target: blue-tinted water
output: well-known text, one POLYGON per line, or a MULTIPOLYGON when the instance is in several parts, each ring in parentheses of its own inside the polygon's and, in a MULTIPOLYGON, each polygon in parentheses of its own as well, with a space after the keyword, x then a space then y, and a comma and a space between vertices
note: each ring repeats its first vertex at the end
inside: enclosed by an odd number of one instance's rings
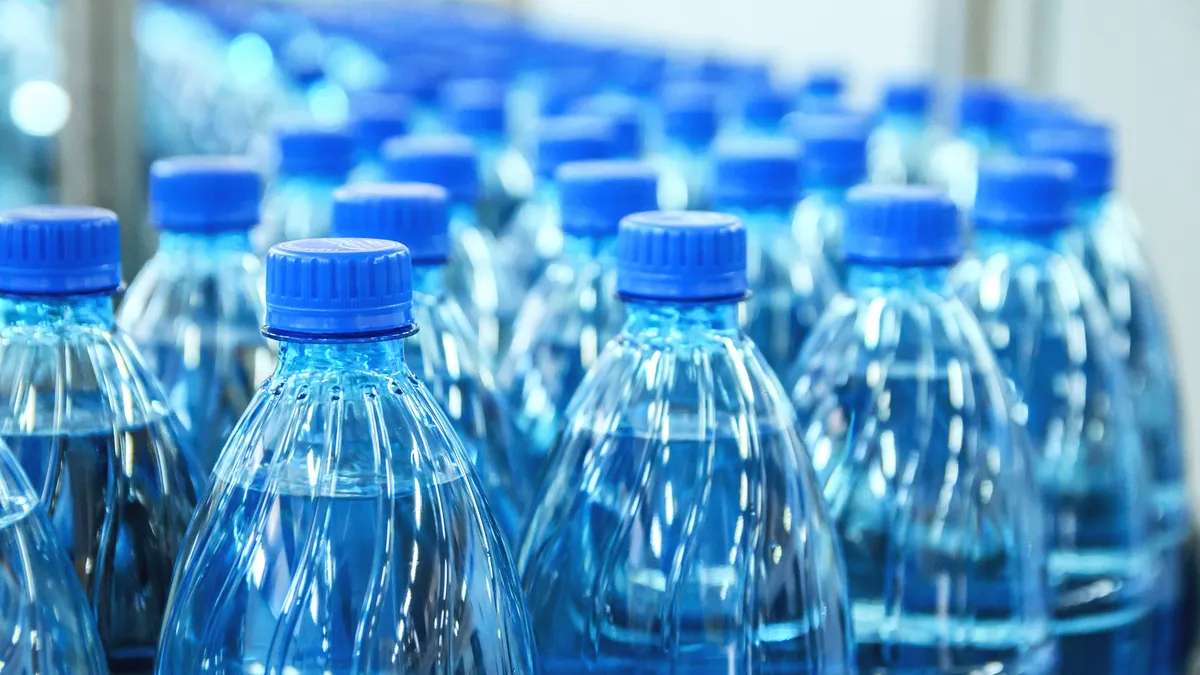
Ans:
POLYGON ((1059 639, 1061 664, 1059 672, 1063 675, 1120 675, 1147 672, 1151 662, 1150 645, 1154 627, 1152 610, 1155 599, 1151 588, 1136 588, 1137 582, 1129 583, 1130 560, 1120 553, 1097 552, 1081 554, 1056 553, 1051 555, 1050 568, 1052 576, 1060 585, 1059 606, 1056 615, 1056 631, 1059 639))
POLYGON ((571 397, 582 382, 603 344, 598 338, 590 351, 575 342, 540 340, 531 344, 532 349, 521 359, 538 366, 534 368, 521 369, 519 376, 507 385, 515 429, 526 444, 526 452, 518 455, 526 460, 520 473, 536 481, 544 467, 546 453, 554 442, 571 397))
POLYGON ((187 476, 164 475, 173 468, 159 465, 154 458, 165 454, 178 457, 181 449, 170 445, 174 436, 164 429, 168 422, 162 419, 145 426, 70 436, 28 435, 6 435, 2 437, 40 494, 66 556, 71 560, 95 612, 99 631, 104 641, 110 670, 114 673, 149 673, 152 667, 178 545, 182 540, 194 499, 187 476))

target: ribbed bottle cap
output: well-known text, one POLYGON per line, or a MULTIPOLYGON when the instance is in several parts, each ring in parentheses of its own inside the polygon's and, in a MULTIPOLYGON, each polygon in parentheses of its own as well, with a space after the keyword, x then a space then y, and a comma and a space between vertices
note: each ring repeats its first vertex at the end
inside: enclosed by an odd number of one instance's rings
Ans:
POLYGON ((615 140, 611 122, 606 118, 594 116, 563 116, 543 119, 539 124, 536 133, 536 167, 538 176, 547 179, 552 178, 560 165, 570 162, 613 158, 615 154, 615 140))
POLYGON ((393 139, 385 144, 384 151, 385 169, 390 180, 398 182, 425 182, 439 185, 447 190, 454 204, 473 204, 478 197, 480 185, 476 151, 473 141, 468 137, 459 135, 415 135, 393 139))
POLYGON ((336 237, 383 239, 402 243, 408 248, 414 265, 435 265, 445 262, 450 254, 448 192, 440 186, 423 183, 386 183, 357 185, 341 188, 335 192, 331 228, 336 237))
POLYGON ((82 294, 116 290, 121 284, 119 227, 117 217, 112 211, 90 207, 64 206, 30 206, 0 212, 0 292, 36 295, 82 294))
POLYGON ((657 209, 657 174, 653 166, 640 162, 611 160, 565 163, 557 172, 560 194, 562 231, 573 236, 602 238, 616 235, 621 220, 630 214, 657 209))
POLYGON ((489 79, 467 79, 452 81, 445 86, 442 94, 443 108, 450 127, 459 133, 475 138, 502 136, 506 130, 506 87, 502 81, 489 79))
POLYGON ((929 113, 933 97, 932 87, 928 82, 916 80, 894 81, 886 83, 883 96, 883 107, 887 112, 900 115, 924 116, 929 113))
POLYGON ((276 129, 279 162, 278 171, 281 175, 309 176, 340 181, 345 180, 355 165, 356 144, 353 135, 344 129, 296 124, 276 129))
POLYGON ((618 236, 618 290, 622 295, 657 300, 686 302, 743 298, 748 288, 746 231, 740 220, 733 216, 716 213, 692 211, 688 212, 649 212, 630 215, 622 220, 618 236))
POLYGON ((846 189, 864 181, 867 173, 867 149, 870 132, 870 126, 863 116, 850 113, 835 113, 823 114, 807 113, 796 117, 793 131, 802 144, 801 181, 806 190, 824 187, 839 189, 846 189))
POLYGON ((699 83, 673 84, 662 93, 661 106, 663 118, 663 131, 670 140, 694 147, 707 147, 715 137, 718 129, 718 117, 715 89, 711 86, 699 83))
POLYGON ((843 240, 844 254, 848 262, 892 266, 939 266, 952 264, 962 257, 962 245, 958 212, 952 201, 941 190, 925 187, 858 186, 848 193, 847 214, 843 240))
POLYGON ((771 139, 732 139, 719 142, 714 151, 716 177, 714 191, 715 205, 721 209, 791 209, 800 198, 800 148, 793 140, 785 138, 771 139))
POLYGON ((637 100, 630 97, 618 95, 606 95, 585 98, 577 103, 573 109, 574 113, 591 116, 595 116, 607 119, 611 128, 613 143, 613 150, 616 156, 627 158, 636 158, 642 154, 644 140, 640 105, 637 100))
POLYGON ((1051 159, 1017 158, 1001 158, 985 162, 979 169, 976 197, 972 217, 976 228, 1032 232, 1043 232, 1065 228, 1070 222, 1069 210, 1072 181, 1074 170, 1068 162, 1051 159))
POLYGON ((1070 163, 1075 171, 1072 187, 1073 198, 1077 200, 1090 200, 1100 198, 1112 191, 1114 179, 1114 150, 1111 129, 1102 124, 1077 120, 1073 124, 1054 129, 1045 128, 1027 132, 1018 145, 1019 154, 1029 156, 1059 159, 1070 163))
POLYGON ((149 193, 150 219, 160 229, 179 232, 211 233, 252 229, 259 221, 263 188, 262 179, 255 165, 248 158, 195 156, 165 159, 154 162, 150 170, 149 193))
POLYGON ((959 94, 959 127, 967 129, 980 129, 995 131, 1003 128, 1008 114, 1008 94, 1002 86, 988 82, 978 81, 964 83, 959 94))
POLYGON ((369 94, 356 97, 352 110, 354 131, 360 152, 369 156, 377 155, 386 141, 394 137, 401 136, 408 132, 410 115, 410 107, 407 99, 398 95, 369 94))
POLYGON ((267 257, 266 302, 267 306, 266 331, 279 335, 301 335, 319 338, 385 334, 413 328, 411 264, 408 249, 400 243, 377 239, 340 238, 296 240, 273 246, 267 257))

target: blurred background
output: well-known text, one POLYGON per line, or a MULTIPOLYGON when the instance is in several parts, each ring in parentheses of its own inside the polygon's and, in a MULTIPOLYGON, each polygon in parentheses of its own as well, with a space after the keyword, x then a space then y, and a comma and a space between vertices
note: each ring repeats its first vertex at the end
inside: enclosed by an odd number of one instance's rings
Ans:
MULTIPOLYGON (((0 207, 35 202, 91 203, 117 210, 124 224, 127 279, 154 250, 155 236, 145 222, 145 172, 153 158, 184 153, 249 153, 271 162, 266 130, 283 116, 302 113, 333 125, 346 120, 356 95, 373 90, 399 91, 418 101, 433 102, 445 80, 460 77, 510 77, 537 61, 583 68, 630 54, 665 58, 667 72, 727 64, 769 68, 770 85, 781 92, 796 92, 813 72, 834 71, 845 79, 845 105, 871 111, 884 83, 895 78, 923 78, 937 84, 936 119, 953 125, 957 88, 966 79, 985 79, 1066 100, 1116 127, 1120 189, 1138 212, 1167 302, 1188 400, 1200 396, 1200 356, 1189 348, 1200 341, 1200 314, 1191 310, 1200 219, 1191 184, 1200 173, 1200 89, 1192 83, 1200 55, 1200 3, 1187 0, 878 0, 522 0, 464 3, 370 0, 0 0, 0 207)), ((1191 447, 1196 447, 1198 425, 1191 424, 1191 447)))

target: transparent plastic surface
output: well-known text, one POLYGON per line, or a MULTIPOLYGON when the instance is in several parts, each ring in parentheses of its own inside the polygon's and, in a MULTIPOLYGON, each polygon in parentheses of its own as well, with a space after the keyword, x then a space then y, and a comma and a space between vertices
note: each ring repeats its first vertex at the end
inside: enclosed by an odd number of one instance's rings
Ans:
POLYGON ((542 487, 543 498, 532 519, 522 547, 520 566, 545 673, 685 673, 837 675, 856 672, 845 575, 841 554, 784 391, 738 323, 736 304, 684 306, 637 304, 620 336, 610 342, 572 402, 542 487))
POLYGON ((463 443, 480 476, 486 494, 511 548, 515 547, 525 515, 518 504, 528 503, 514 498, 518 492, 528 496, 532 487, 524 474, 514 474, 511 453, 513 449, 511 423, 503 396, 486 358, 479 348, 478 339, 457 302, 445 292, 444 272, 441 267, 422 266, 414 268, 414 318, 420 331, 405 342, 406 358, 410 368, 426 386, 449 419, 455 432, 463 443))
POLYGON ((283 342, 277 370, 259 391, 222 456, 208 492, 194 520, 176 573, 156 671, 163 675, 183 673, 364 673, 530 675, 535 672, 532 638, 513 567, 461 441, 427 389, 405 365, 403 341, 387 338, 370 342, 283 342))
POLYGON ((529 289, 537 282, 551 262, 558 258, 563 252, 564 236, 561 227, 561 214, 557 187, 553 184, 544 184, 537 188, 531 198, 516 210, 511 224, 501 241, 505 257, 511 261, 517 280, 521 282, 523 289, 529 289))
POLYGON ((939 136, 924 117, 912 116, 886 115, 871 135, 868 144, 868 160, 871 183, 920 185, 926 181, 925 171, 928 166, 930 154, 938 142, 939 136))
POLYGON ((567 254, 552 264, 527 296, 514 327, 514 339, 498 370, 498 381, 508 400, 517 436, 514 451, 517 474, 526 478, 525 489, 518 493, 523 510, 528 511, 549 452, 561 425, 569 402, 608 340, 619 333, 625 319, 625 309, 617 296, 616 279, 615 238, 599 239, 569 238, 567 254))
POLYGON ((1186 457, 1177 371, 1168 326, 1155 280, 1137 235, 1140 229, 1120 200, 1114 199, 1085 205, 1077 217, 1082 224, 1083 262, 1094 282, 1114 327, 1116 355, 1125 365, 1142 443, 1154 485, 1155 530, 1159 547, 1168 567, 1160 584, 1161 600, 1155 627, 1155 673, 1178 673, 1183 669, 1183 655, 1194 636, 1181 633, 1188 616, 1193 616, 1197 608, 1182 606, 1185 586, 1195 586, 1195 570, 1184 567, 1193 528, 1187 483, 1186 457))
POLYGON ((711 206, 712 164, 708 156, 707 149, 693 148, 669 142, 661 153, 651 156, 649 160, 659 173, 658 203, 661 210, 706 210, 711 206))
POLYGON ((818 190, 809 191, 797 206, 793 222, 793 230, 801 251, 807 256, 819 251, 838 280, 844 283, 847 275, 842 246, 842 240, 845 223, 845 206, 846 190, 818 190))
POLYGON ((482 193, 480 209, 481 222, 488 231, 497 236, 506 231, 518 208, 531 195, 534 179, 532 170, 523 155, 514 148, 505 144, 501 138, 478 139, 482 193))
POLYGON ((948 137, 938 142, 930 153, 925 175, 929 184, 943 188, 960 209, 968 210, 974 205, 980 162, 998 155, 1001 149, 999 141, 984 131, 965 129, 959 135, 948 137))
POLYGON ((1009 416, 1009 387, 974 316, 952 293, 945 268, 908 269, 852 266, 849 293, 835 299, 803 350, 790 379, 791 397, 847 561, 860 672, 900 674, 1054 674, 1055 644, 1051 634, 1042 513, 1034 484, 1028 442, 1009 416))
POLYGON ((1035 473, 1046 513, 1050 551, 1048 567, 1055 592, 1055 629, 1060 639, 1061 674, 1095 675, 1146 672, 1150 664, 1151 612, 1154 605, 1157 561, 1151 529, 1151 485, 1134 421, 1133 406, 1125 373, 1112 348, 1112 327, 1090 279, 1077 259, 1067 253, 1077 232, 1025 237, 977 231, 978 259, 964 261, 955 274, 958 293, 979 319, 1001 365, 1015 385, 1020 401, 1013 413, 1031 440, 1035 455, 1035 473))
POLYGON ((159 384, 141 361, 131 340, 122 332, 113 330, 112 298, 106 295, 16 300, 10 296, 0 299, 0 436, 40 493, 61 546, 73 565, 96 616, 97 625, 112 673, 145 673, 150 671, 168 594, 172 569, 196 502, 193 484, 180 439, 182 431, 159 384))
POLYGON ((318 179, 280 176, 264 197, 262 223, 252 231, 252 243, 256 252, 263 256, 274 245, 287 241, 328 236, 330 232, 334 191, 341 186, 341 182, 333 179, 318 179))
POLYGON ((104 675, 108 672, 90 609, 69 562, 64 556, 38 496, 6 447, 0 446, 0 633, 6 637, 0 649, 0 667, 6 675, 104 675))
POLYGON ((457 206, 452 209, 450 228, 452 240, 452 251, 446 271, 446 283, 449 294, 458 301, 467 317, 483 351, 491 362, 506 348, 511 338, 512 326, 520 306, 524 285, 519 273, 513 269, 512 258, 507 255, 492 232, 482 227, 473 209, 463 206, 457 206))
POLYGON ((185 449, 202 472, 200 479, 206 482, 231 431, 260 384, 274 369, 274 351, 260 332, 265 311, 262 297, 263 265, 251 250, 248 236, 245 232, 211 235, 162 233, 158 250, 130 285, 118 311, 118 323, 138 346, 147 365, 163 385, 170 404, 187 431, 185 449))
POLYGON ((742 320, 747 334, 764 355, 769 366, 778 374, 783 374, 793 364, 802 345, 828 304, 839 291, 838 280, 818 248, 812 256, 805 254, 794 233, 791 212, 763 210, 750 212, 724 209, 744 220, 748 237, 748 263, 747 272, 752 293, 742 307, 742 320))

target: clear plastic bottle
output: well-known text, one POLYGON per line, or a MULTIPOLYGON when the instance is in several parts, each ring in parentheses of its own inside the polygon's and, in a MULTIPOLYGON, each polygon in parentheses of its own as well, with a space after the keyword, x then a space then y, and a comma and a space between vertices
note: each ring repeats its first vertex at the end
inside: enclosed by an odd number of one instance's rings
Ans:
POLYGON ((845 248, 850 270, 848 292, 833 302, 806 344, 789 379, 791 396, 846 558, 861 672, 893 675, 983 673, 1055 674, 1055 643, 1051 633, 1044 529, 1028 441, 1012 420, 1010 387, 975 317, 955 295, 948 277, 962 253, 958 211, 939 190, 913 187, 861 187, 850 192, 845 248))
POLYGON ((1114 329, 1114 350, 1125 365, 1142 442, 1154 481, 1156 532, 1167 570, 1158 587, 1163 596, 1155 627, 1154 674, 1180 673, 1195 640, 1196 606, 1184 604, 1186 598, 1195 598, 1197 581, 1192 511, 1189 502, 1183 419, 1177 371, 1169 329, 1157 283, 1140 240, 1140 227, 1131 217, 1132 212, 1114 188, 1114 157, 1111 131, 1103 125, 1082 125, 1046 133, 1039 132, 1026 139, 1022 151, 1069 162, 1075 169, 1072 199, 1075 220, 1081 233, 1075 242, 1084 265, 1095 283, 1114 329))
POLYGON ((433 397, 406 364, 403 338, 415 334, 409 253, 401 244, 373 239, 321 239, 290 242, 274 247, 267 258, 267 333, 281 342, 278 368, 256 397, 223 454, 176 570, 156 668, 160 675, 203 672, 476 674, 483 675, 532 675, 536 670, 533 640, 513 565, 464 447, 433 397))
POLYGON ((185 449, 200 472, 200 485, 207 480, 230 433, 263 380, 274 370, 275 355, 260 331, 265 311, 262 298, 263 267, 250 245, 249 230, 258 223, 263 181, 252 164, 243 159, 231 157, 187 157, 155 162, 150 175, 150 219, 161 231, 158 251, 135 277, 120 305, 116 320, 138 347, 148 367, 162 382, 170 405, 187 430, 185 449))
POLYGON ((512 291, 522 287, 518 274, 490 230, 482 227, 477 206, 480 199, 480 171, 476 146, 468 137, 456 135, 406 136, 390 141, 385 149, 388 178, 393 181, 431 183, 447 189, 451 202, 450 228, 452 252, 446 274, 447 291, 459 301, 490 361, 508 345, 510 329, 520 304, 520 294, 512 291))
POLYGON ((439 186, 417 183, 397 183, 343 188, 336 193, 332 231, 339 237, 365 237, 401 242, 409 249, 413 268, 413 317, 422 330, 404 343, 407 365, 424 383, 447 416, 478 471, 490 503, 510 546, 516 545, 523 519, 515 495, 520 492, 527 502, 532 489, 523 473, 516 481, 510 456, 513 449, 508 411, 486 356, 481 350, 475 333, 456 298, 447 291, 445 276, 451 254, 448 192, 439 186))
POLYGON ((960 209, 969 210, 973 204, 979 162, 1001 155, 1004 147, 1004 127, 1008 97, 1005 89, 998 85, 985 82, 967 82, 961 89, 959 96, 957 132, 939 143, 932 151, 925 177, 929 183, 945 189, 960 209))
POLYGON ((659 203, 664 210, 702 210, 710 207, 713 178, 710 149, 717 135, 719 123, 715 90, 711 86, 698 83, 668 85, 660 97, 661 133, 649 158, 661 172, 659 203))
POLYGON ((0 633, 8 637, 3 652, 3 669, 6 675, 68 674, 73 675, 107 675, 108 671, 91 611, 70 563, 64 556, 40 498, 7 448, 0 444, 0 567, 5 571, 0 577, 0 633))
POLYGON ((63 551, 72 563, 92 607, 111 672, 145 674, 151 669, 174 564, 196 502, 193 482, 181 444, 182 431, 157 380, 143 364, 130 338, 114 326, 113 297, 121 286, 119 232, 116 215, 98 208, 45 206, 17 209, 0 214, 0 436, 40 493, 63 551))
POLYGON ((291 240, 328 235, 333 191, 345 183, 354 167, 356 146, 353 135, 344 130, 313 125, 293 125, 277 129, 278 171, 264 198, 262 224, 251 233, 256 252, 263 254, 274 244, 291 240))
POLYGON ((533 163, 536 177, 533 196, 520 207, 502 241, 505 253, 514 264, 525 289, 529 288, 543 273, 550 261, 558 257, 563 249, 563 238, 560 226, 559 187, 556 180, 556 172, 564 163, 614 158, 615 140, 611 123, 605 118, 593 116, 565 116, 540 120, 534 135, 533 163))
POLYGON ((839 281, 818 247, 805 250, 794 233, 794 219, 800 192, 800 150, 795 142, 787 138, 759 139, 734 138, 719 142, 714 149, 715 181, 713 195, 716 208, 739 217, 746 227, 748 242, 747 271, 751 293, 741 309, 743 326, 748 336, 762 352, 768 364, 778 374, 784 373, 793 362, 805 339, 839 289, 839 281))
POLYGON ((803 148, 800 167, 804 196, 797 208, 794 224, 795 235, 805 253, 820 250, 838 278, 844 283, 847 276, 842 246, 846 195, 851 188, 865 181, 867 177, 867 149, 869 129, 859 116, 850 114, 824 114, 819 116, 808 115, 796 130, 803 148))
POLYGON ((747 293, 745 230, 735 217, 705 212, 653 212, 626 217, 619 234, 619 290, 630 312, 621 335, 609 342, 571 402, 542 485, 543 497, 529 525, 520 555, 521 574, 546 672, 632 673, 851 674, 856 673, 845 572, 840 551, 805 449, 795 431, 796 418, 781 385, 739 325, 738 306, 747 293))
MULTIPOLYGON (((627 215, 656 208, 657 177, 652 167, 646 164, 611 160, 565 164, 559 172, 566 244, 562 256, 553 261, 528 294, 515 323, 513 343, 498 368, 498 379, 509 401, 518 438, 514 448, 521 475, 531 478, 530 489, 536 488, 548 452, 559 431, 567 405, 606 342, 620 331, 626 313, 616 294, 616 237, 619 221, 627 215)), ((532 491, 523 493, 522 506, 526 513, 534 502, 532 491)))
POLYGON ((384 181, 387 176, 383 158, 383 147, 389 139, 407 134, 409 129, 410 105, 404 97, 396 95, 370 94, 359 94, 353 101, 351 111, 353 131, 358 150, 357 163, 348 181, 352 183, 371 183, 384 181))
POLYGON ((1149 465, 1141 451, 1126 374, 1114 349, 1112 327, 1092 281, 1073 252, 1080 230, 1071 224, 1068 202, 1071 166, 1055 161, 1008 159, 982 164, 973 216, 978 257, 964 262, 956 272, 957 293, 977 315, 1002 367, 1014 384, 1020 400, 1013 413, 1034 445, 1036 475, 1046 514, 1050 546, 1049 569, 1054 591, 1055 631, 1060 641, 1062 675, 1097 675, 1147 672, 1150 665, 1157 557, 1153 539, 1149 465))
POLYGON ((505 232, 518 206, 531 195, 533 188, 532 170, 523 155, 508 142, 506 134, 507 126, 506 102, 507 88, 503 82, 486 79, 466 79, 449 83, 443 92, 443 106, 447 125, 451 131, 470 137, 477 147, 482 185, 482 195, 479 208, 481 223, 496 236, 505 232))
POLYGON ((925 171, 930 155, 938 140, 930 120, 933 92, 930 84, 923 81, 897 81, 886 84, 878 124, 870 138, 869 163, 872 182, 884 184, 920 184, 926 181, 925 171))

